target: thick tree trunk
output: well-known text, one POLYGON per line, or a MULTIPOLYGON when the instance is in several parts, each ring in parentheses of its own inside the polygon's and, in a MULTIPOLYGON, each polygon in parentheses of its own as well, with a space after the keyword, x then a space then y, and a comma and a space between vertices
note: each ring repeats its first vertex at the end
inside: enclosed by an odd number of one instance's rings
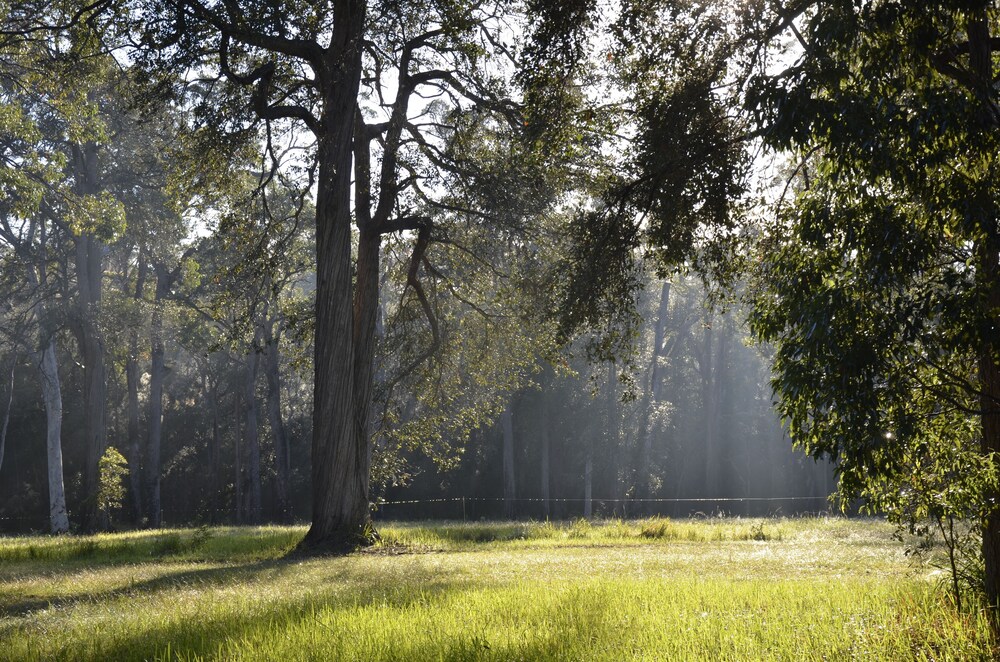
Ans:
POLYGON ((151 350, 148 435, 146 461, 146 480, 148 488, 147 509, 147 522, 150 527, 159 528, 162 523, 162 511, 160 491, 161 483, 161 459, 163 408, 163 387, 165 376, 165 352, 163 334, 163 302, 169 291, 170 278, 166 270, 158 266, 156 270, 156 291, 151 323, 151 350))
POLYGON ((511 407, 508 405, 501 414, 500 419, 502 433, 503 479, 504 514, 506 519, 512 519, 516 516, 515 497, 515 490, 514 443, 511 407))
MULTIPOLYGON (((995 463, 1000 455, 1000 363, 997 358, 1000 351, 1000 254, 1000 229, 997 217, 985 220, 985 237, 976 245, 977 281, 986 288, 985 313, 992 321, 980 351, 979 366, 981 421, 982 432, 981 449, 984 455, 992 455, 995 463)), ((979 99, 981 123, 995 132, 1000 129, 994 102, 994 54, 989 18, 983 11, 972 14, 967 23, 969 63, 977 82, 974 91, 979 99)), ((994 505, 983 522, 982 549, 984 561, 984 593, 991 610, 995 641, 1000 641, 1000 508, 996 504, 1000 495, 988 495, 994 505)))
POLYGON ((61 387, 56 356, 56 346, 54 337, 50 336, 43 340, 40 354, 39 369, 46 414, 46 437, 48 478, 50 530, 53 534, 66 533, 69 529, 69 525, 65 498, 61 438, 62 406, 61 387))
POLYGON ((99 463, 107 447, 106 432, 106 409, 107 391, 106 372, 104 364, 104 341, 95 324, 88 324, 89 329, 85 331, 82 349, 85 376, 84 402, 87 457, 84 476, 86 513, 85 518, 87 530, 97 530, 106 528, 107 522, 98 507, 97 500, 99 485, 99 463))
POLYGON ((281 411, 280 359, 279 348, 279 336, 272 331, 274 322, 268 321, 265 330, 265 374, 267 389, 266 393, 268 416, 274 448, 276 477, 275 486, 278 520, 283 523, 291 522, 291 515, 288 492, 290 475, 288 440, 281 411))
MULTIPOLYGON (((345 552, 371 540, 371 518, 369 500, 370 452, 366 416, 371 400, 370 384, 356 384, 356 372, 371 375, 372 351, 356 356, 352 261, 351 256, 351 197, 354 126, 361 71, 361 47, 365 18, 365 4, 339 0, 333 7, 334 32, 327 54, 326 66, 319 77, 325 103, 322 115, 318 150, 316 327, 312 462, 312 524, 299 549, 312 552, 345 552)), ((358 266, 359 287, 374 288, 377 294, 377 271, 374 285, 367 284, 371 269, 358 266)), ((359 251, 370 259, 374 242, 376 267, 378 242, 362 236, 368 244, 359 251)), ((364 302, 361 297, 358 301, 376 306, 378 300, 364 302)))
MULTIPOLYGON (((982 435, 981 444, 983 454, 1000 458, 1000 364, 997 359, 1000 348, 1000 338, 995 335, 1000 323, 997 311, 1000 311, 1000 265, 997 260, 1000 255, 1000 238, 995 230, 990 238, 979 246, 979 273, 983 274, 981 282, 987 283, 988 293, 986 302, 990 317, 994 318, 993 334, 987 338, 982 349, 979 362, 981 390, 980 398, 982 435)), ((982 546, 985 574, 985 593, 988 603, 993 609, 994 627, 1000 634, 1000 559, 1000 509, 996 505, 984 520, 982 546)), ((997 495, 992 495, 995 504, 997 495)))
POLYGON ((256 382, 260 356, 255 343, 246 358, 244 370, 244 383, 245 431, 243 443, 244 458, 243 463, 245 468, 243 493, 244 499, 244 524, 259 524, 262 515, 260 468, 260 457, 258 401, 256 395, 256 382))
MULTIPOLYGON (((363 231, 359 239, 355 300, 353 308, 354 320, 354 373, 356 434, 366 477, 370 473, 372 446, 371 442, 372 424, 372 407, 376 337, 376 329, 378 321, 381 235, 363 231)), ((364 500, 369 501, 367 477, 365 483, 364 500)))

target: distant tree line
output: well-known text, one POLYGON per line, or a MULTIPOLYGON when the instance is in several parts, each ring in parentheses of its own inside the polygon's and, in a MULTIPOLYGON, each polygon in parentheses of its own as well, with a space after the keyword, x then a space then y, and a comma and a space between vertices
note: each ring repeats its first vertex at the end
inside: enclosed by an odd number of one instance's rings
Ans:
POLYGON ((732 514, 744 516, 828 511, 832 505, 827 499, 836 487, 832 466, 794 450, 773 409, 768 349, 751 343, 739 307, 713 309, 701 280, 693 275, 676 275, 667 281, 648 283, 639 305, 643 317, 637 351, 630 369, 611 362, 587 362, 579 343, 576 357, 534 373, 524 388, 513 394, 503 416, 492 426, 475 431, 464 451, 442 468, 425 458, 409 455, 413 475, 406 485, 385 491, 379 518, 464 517, 468 519, 514 517, 538 519, 590 516, 622 517, 732 514))

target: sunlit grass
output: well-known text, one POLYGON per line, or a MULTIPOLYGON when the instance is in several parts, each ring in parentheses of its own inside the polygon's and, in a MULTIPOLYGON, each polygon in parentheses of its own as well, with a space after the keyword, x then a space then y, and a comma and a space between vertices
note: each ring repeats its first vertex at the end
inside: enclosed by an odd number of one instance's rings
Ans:
POLYGON ((345 558, 290 560, 282 558, 304 533, 304 527, 219 528, 127 533, 75 538, 24 537, 0 538, 0 660, 43 659, 455 660, 724 659, 740 660, 879 659, 993 659, 987 625, 976 612, 957 614, 925 567, 912 565, 884 522, 831 519, 775 519, 649 520, 633 522, 382 524, 380 546, 345 558))

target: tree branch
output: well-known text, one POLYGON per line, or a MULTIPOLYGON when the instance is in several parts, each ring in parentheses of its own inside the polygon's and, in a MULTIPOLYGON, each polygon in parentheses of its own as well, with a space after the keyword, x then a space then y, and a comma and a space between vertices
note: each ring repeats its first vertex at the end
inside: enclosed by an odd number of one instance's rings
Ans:
POLYGON ((440 348, 440 331, 431 306, 418 276, 419 269, 430 241, 431 226, 428 224, 421 228, 411 256, 406 285, 402 294, 404 298, 409 288, 413 289, 430 326, 432 337, 432 343, 408 364, 387 383, 386 392, 390 394, 394 387, 413 372, 440 348))
POLYGON ((245 17, 239 9, 238 4, 230 0, 226 0, 225 4, 229 20, 225 20, 198 0, 175 0, 176 6, 185 7, 197 18, 211 25, 223 35, 247 45, 301 59, 319 68, 323 58, 323 49, 315 40, 288 38, 256 31, 245 27, 245 17))

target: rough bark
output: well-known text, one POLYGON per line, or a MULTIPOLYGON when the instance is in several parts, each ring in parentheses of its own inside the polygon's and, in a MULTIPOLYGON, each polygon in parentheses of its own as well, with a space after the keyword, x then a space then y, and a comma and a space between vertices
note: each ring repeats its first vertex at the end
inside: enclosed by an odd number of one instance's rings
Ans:
POLYGON ((511 406, 507 406, 501 414, 500 419, 502 433, 503 477, 504 517, 511 520, 516 514, 515 497, 516 499, 515 489, 514 442, 511 406))
MULTIPOLYGON (((980 406, 981 410, 981 451, 997 460, 1000 455, 1000 363, 998 359, 1000 347, 1000 229, 997 217, 985 221, 984 236, 976 245, 977 279, 985 288, 984 304, 986 316, 992 320, 979 353, 980 406)), ((967 26, 970 67, 976 80, 973 91, 979 99, 981 123, 994 131, 1000 130, 1000 122, 994 101, 993 47, 989 20, 984 13, 975 13, 970 18, 967 26)), ((1000 507, 994 505, 983 521, 982 549, 984 562, 984 593, 991 610, 995 638, 1000 641, 1000 507)), ((987 495, 995 505, 1000 495, 987 495)))
MULTIPOLYGON (((980 354, 980 362, 982 446, 982 452, 995 458, 1000 454, 1000 365, 996 359, 1000 348, 1000 339, 989 337, 980 354)), ((995 506, 984 520, 982 545, 985 571, 985 592, 988 603, 994 608, 994 615, 1000 606, 1000 511, 995 506)), ((988 246, 982 247, 980 251, 983 277, 988 284, 988 303, 990 314, 1000 324, 997 313, 1000 309, 1000 268, 997 261, 1000 243, 995 236, 988 246)))
POLYGON ((270 320, 265 328, 265 364, 264 368, 266 385, 267 410, 275 456, 275 485, 277 517, 280 522, 287 523, 291 521, 291 512, 288 493, 290 476, 288 440, 281 411, 281 397, 279 337, 273 330, 274 322, 270 320))
MULTIPOLYGON (((985 338, 979 357, 980 402, 982 435, 981 440, 981 450, 984 455, 1000 454, 1000 364, 997 359, 1000 343, 996 330, 1000 324, 1000 234, 999 228, 993 228, 986 238, 977 245, 977 271, 987 291, 984 303, 988 316, 994 319, 993 331, 985 338)), ((992 608, 994 630, 1000 633, 1000 618, 997 613, 1000 608, 1000 510, 995 505, 983 521, 982 549, 984 562, 984 586, 987 602, 992 608)), ((990 495, 995 504, 998 495, 990 495)))
MULTIPOLYGON (((356 435, 363 454, 363 462, 366 477, 370 472, 372 447, 370 441, 372 425, 372 404, 376 334, 378 316, 381 236, 375 232, 363 231, 359 239, 356 287, 353 311, 354 315, 354 326, 353 330, 355 370, 354 374, 356 435)), ((365 500, 369 500, 366 479, 365 500)))
POLYGON ((367 435, 362 433, 368 422, 358 416, 357 398, 370 400, 371 393, 355 392, 355 361, 367 358, 354 356, 353 273, 351 257, 351 196, 354 124, 361 72, 361 45, 365 16, 365 4, 342 0, 333 5, 334 30, 319 77, 324 101, 318 145, 319 172, 316 203, 317 255, 316 329, 312 461, 312 524, 299 549, 311 552, 344 552, 368 541, 370 536, 369 479, 370 459, 367 435))

